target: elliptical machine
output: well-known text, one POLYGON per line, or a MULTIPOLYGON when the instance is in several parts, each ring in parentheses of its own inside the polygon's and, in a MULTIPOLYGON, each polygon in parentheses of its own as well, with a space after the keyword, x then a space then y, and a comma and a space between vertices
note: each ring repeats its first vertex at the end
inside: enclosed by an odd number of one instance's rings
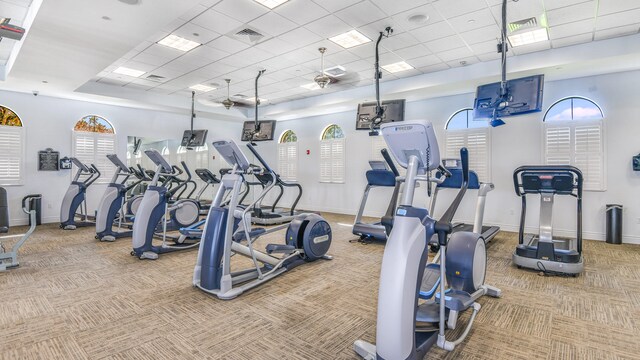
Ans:
POLYGON ((455 199, 440 220, 431 219, 426 209, 412 207, 417 181, 435 181, 425 174, 439 166, 440 158, 435 133, 430 122, 422 120, 404 122, 401 126, 391 123, 381 125, 381 131, 389 149, 399 165, 407 169, 404 189, 400 202, 395 214, 394 226, 385 247, 381 269, 378 302, 376 345, 360 340, 353 343, 356 353, 366 359, 422 359, 430 347, 435 344, 444 349, 451 351, 466 338, 480 308, 476 300, 484 294, 500 296, 499 290, 484 285, 486 266, 486 254, 485 243, 479 234, 468 232, 457 232, 449 237, 452 231, 452 219, 463 198, 469 182, 467 149, 463 148, 460 152, 462 163, 463 181, 455 199), (428 243, 433 234, 437 234, 440 247, 439 292, 433 301, 419 303, 420 286, 427 271, 428 243), (468 310, 472 311, 466 327, 458 339, 451 341, 446 338, 445 329, 458 314, 468 310), (416 331, 416 323, 437 323, 438 331, 416 331))
MULTIPOLYGON (((5 271, 11 268, 19 267, 18 254, 19 250, 29 238, 34 231, 37 225, 37 216, 36 209, 31 207, 31 200, 40 199, 42 195, 38 194, 28 195, 22 199, 22 211, 29 215, 29 220, 30 226, 26 233, 22 234, 16 234, 0 236, 0 272, 5 271), (14 243, 10 251, 7 252, 2 241, 19 237, 20 239, 14 243)), ((7 202, 7 194, 5 189, 0 186, 0 233, 9 233, 9 214, 7 202)))
POLYGON ((88 167, 73 156, 70 160, 78 169, 62 201, 60 215, 60 228, 67 230, 74 230, 78 227, 95 226, 95 217, 88 215, 86 199, 86 194, 87 188, 97 180, 101 174, 97 167, 93 164, 88 167), (77 213, 78 208, 80 208, 80 213, 77 213), (83 180, 81 180, 82 177, 87 177, 83 180), (80 218, 77 221, 76 217, 80 218))
POLYGON ((194 224, 199 219, 199 208, 196 201, 192 199, 184 199, 170 202, 174 195, 189 183, 190 173, 183 161, 182 164, 188 177, 187 181, 181 181, 179 185, 175 186, 169 190, 169 184, 179 175, 156 149, 149 149, 144 152, 157 166, 154 176, 143 196, 136 214, 133 226, 132 241, 133 248, 131 255, 143 259, 157 260, 159 254, 192 248, 198 245, 199 240, 189 238, 184 242, 178 242, 181 238, 169 239, 174 240, 174 244, 167 244, 167 235, 168 227, 175 230, 194 224), (159 229, 162 231, 162 244, 158 246, 153 245, 153 239, 159 229), (165 180, 158 186, 160 177, 165 180))
POLYGON ((107 154, 107 158, 115 165, 117 169, 106 189, 97 209, 96 218, 96 234, 95 238, 101 241, 114 241, 119 238, 131 236, 133 230, 117 231, 113 229, 116 222, 118 223, 118 229, 125 227, 131 230, 133 218, 132 215, 128 215, 126 209, 127 197, 127 193, 141 183, 145 179, 141 178, 127 185, 127 181, 133 173, 115 154, 107 154), (119 177, 122 180, 118 181, 119 177))
POLYGON ((193 278, 193 285, 208 293, 215 295, 221 299, 232 299, 249 290, 299 265, 321 259, 332 259, 326 254, 330 246, 332 237, 331 226, 318 214, 299 214, 290 223, 270 228, 251 228, 251 211, 264 197, 275 184, 276 175, 251 144, 247 144, 249 149, 261 163, 273 180, 250 205, 244 208, 240 206, 241 188, 244 181, 243 175, 251 174, 253 170, 246 157, 240 150, 234 141, 215 141, 213 145, 220 154, 233 168, 230 173, 224 175, 207 218, 199 250, 193 278), (254 243, 260 236, 286 229, 285 244, 267 244, 265 251, 255 250, 254 243), (253 267, 231 272, 231 257, 234 253, 247 257, 253 262, 253 267), (232 195, 227 207, 221 206, 227 192, 232 195), (246 240, 247 245, 242 244, 246 240))

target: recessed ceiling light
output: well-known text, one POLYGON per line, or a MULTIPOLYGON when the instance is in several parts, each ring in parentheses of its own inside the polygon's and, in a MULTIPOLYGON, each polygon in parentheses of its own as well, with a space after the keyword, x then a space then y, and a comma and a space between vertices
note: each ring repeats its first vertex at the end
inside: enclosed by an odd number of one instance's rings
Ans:
POLYGON ((313 82, 313 83, 306 84, 299 86, 301 87, 310 90, 319 90, 320 88, 320 87, 317 83, 313 82))
POLYGON ((526 45, 544 41, 549 40, 547 28, 538 28, 538 29, 516 33, 508 36, 508 39, 512 47, 514 47, 526 45))
POLYGON ((181 37, 176 35, 171 34, 159 41, 158 44, 166 46, 186 52, 191 50, 201 45, 201 44, 181 37))
POLYGON ((430 17, 424 14, 415 14, 408 17, 407 20, 408 21, 412 23, 424 23, 428 21, 430 17))
POLYGON ((125 75, 133 77, 139 77, 145 73, 145 71, 137 70, 124 67, 119 67, 113 71, 114 73, 119 74, 125 75))
POLYGON ((270 9, 273 9, 282 4, 290 0, 253 0, 256 2, 270 9))
POLYGON ((373 41, 364 35, 356 30, 351 30, 351 31, 329 38, 329 40, 345 48, 349 48, 369 42, 373 41))
POLYGON ((414 69, 414 67, 403 61, 402 61, 400 62, 399 62, 387 65, 381 66, 383 69, 390 73, 395 73, 412 69, 414 69))
POLYGON ((197 84, 190 87, 189 88, 196 91, 204 92, 208 92, 216 89, 217 88, 201 84, 197 84))
POLYGON ((140 4, 141 0, 118 0, 118 1, 128 5, 136 5, 140 4))

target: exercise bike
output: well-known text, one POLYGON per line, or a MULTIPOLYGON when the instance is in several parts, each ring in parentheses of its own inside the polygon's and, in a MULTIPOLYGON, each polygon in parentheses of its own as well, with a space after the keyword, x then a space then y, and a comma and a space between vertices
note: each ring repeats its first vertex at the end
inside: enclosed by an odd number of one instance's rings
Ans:
MULTIPOLYGON (((31 200, 40 199, 42 195, 39 194, 35 195, 28 195, 22 199, 22 208, 23 212, 29 215, 30 226, 26 233, 20 234, 0 236, 0 272, 5 271, 10 268, 14 268, 19 266, 18 255, 19 250, 29 238, 35 230, 37 224, 36 209, 30 207, 31 203, 31 200), (7 251, 1 241, 14 238, 21 238, 14 243, 10 251, 7 251)), ((0 187, 0 233, 8 233, 9 229, 9 216, 7 202, 7 194, 5 189, 0 187)))
POLYGON ((95 216, 88 215, 86 199, 86 194, 87 188, 97 180, 101 174, 97 167, 93 163, 88 167, 76 158, 69 158, 78 169, 62 201, 60 216, 60 228, 67 230, 74 230, 78 227, 95 226, 95 216), (80 208, 80 213, 77 213, 78 208, 80 208), (80 218, 77 221, 76 217, 80 218))
POLYGON ((171 238, 166 234, 169 229, 175 230, 192 225, 198 221, 200 211, 196 201, 192 199, 186 199, 171 201, 178 192, 186 186, 191 177, 190 172, 183 161, 182 165, 188 177, 186 181, 181 182, 169 190, 169 184, 180 174, 163 157, 156 149, 145 150, 145 153, 157 167, 152 180, 144 194, 136 214, 133 226, 132 241, 133 248, 131 255, 143 259, 157 260, 159 254, 192 248, 198 245, 199 239, 190 238, 180 243, 181 237, 171 238), (158 246, 153 245, 153 240, 159 230, 161 232, 162 244, 158 246), (164 178, 163 182, 159 184, 160 178, 164 178), (173 244, 168 243, 167 240, 172 240, 173 244))
POLYGON ((234 141, 215 141, 213 145, 223 158, 233 167, 230 173, 224 174, 207 218, 198 253, 193 279, 194 286, 221 299, 232 299, 249 290, 297 266, 320 259, 332 259, 326 254, 331 245, 332 233, 330 225, 318 214, 299 214, 290 223, 269 228, 251 228, 251 211, 266 195, 276 182, 276 175, 251 144, 247 144, 248 148, 263 165, 272 180, 249 206, 240 207, 241 189, 244 180, 243 175, 250 175, 255 168, 251 167, 246 157, 240 150, 234 141), (261 236, 286 229, 285 244, 267 244, 265 251, 258 251, 253 244, 261 236), (252 267, 232 272, 231 258, 233 254, 248 257, 252 263, 252 267), (231 194, 228 207, 220 207, 227 192, 231 194))
POLYGON ((452 219, 465 194, 469 182, 468 153, 464 147, 460 152, 463 180, 456 198, 441 218, 436 220, 429 216, 427 209, 412 206, 417 182, 435 181, 425 174, 439 167, 440 159, 435 132, 430 122, 422 120, 406 121, 401 125, 390 123, 381 126, 381 130, 390 151, 400 166, 407 169, 406 177, 399 179, 405 182, 404 190, 395 214, 394 224, 385 248, 381 265, 375 345, 358 339, 354 344, 354 349, 357 354, 366 359, 422 359, 431 346, 436 345, 450 352, 466 338, 480 309, 477 299, 484 295, 500 295, 499 290, 484 285, 486 266, 486 255, 485 242, 479 234, 461 231, 449 236, 452 232, 452 219), (430 238, 437 233, 440 247, 439 275, 437 279, 439 290, 431 301, 419 302, 420 288, 425 286, 424 280, 432 271, 426 267, 430 238), (445 328, 455 326, 458 314, 467 311, 472 311, 463 333, 455 340, 446 339, 445 328), (437 329, 423 330, 415 324, 437 324, 437 329))

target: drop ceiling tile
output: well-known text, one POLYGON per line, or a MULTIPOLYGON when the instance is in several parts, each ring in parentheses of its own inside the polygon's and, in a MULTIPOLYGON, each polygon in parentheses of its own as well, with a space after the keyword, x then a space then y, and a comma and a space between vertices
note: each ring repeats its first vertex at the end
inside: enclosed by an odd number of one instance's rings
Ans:
POLYGON ((148 80, 143 78, 137 78, 132 81, 132 84, 136 84, 145 88, 148 88, 158 86, 158 83, 153 81, 148 80))
POLYGON ((143 53, 162 58, 167 59, 174 59, 185 54, 183 53, 185 52, 165 46, 157 44, 153 44, 145 50, 143 53))
POLYGON ((383 66, 403 61, 405 60, 395 53, 389 52, 388 52, 389 53, 381 54, 380 57, 380 66, 383 66))
POLYGON ((241 26, 242 22, 231 18, 221 13, 211 9, 210 9, 205 12, 191 21, 194 24, 205 28, 220 34, 225 34, 241 26))
POLYGON ((309 45, 302 47, 302 49, 318 54, 318 57, 321 57, 318 49, 322 47, 326 48, 325 57, 334 54, 345 51, 342 47, 335 43, 327 39, 324 39, 309 45))
POLYGON ((448 62, 473 56, 473 52, 466 47, 463 47, 450 50, 438 52, 436 55, 444 62, 448 62))
POLYGON ((608 0, 610 1, 600 1, 598 9, 598 15, 600 16, 620 12, 628 11, 634 9, 640 8, 640 2, 636 0, 626 0, 628 1, 620 0, 612 0, 614 1, 608 0))
POLYGON ((569 6, 577 4, 584 2, 591 1, 589 0, 555 0, 551 1, 545 1, 544 7, 545 6, 547 10, 551 10, 569 6))
POLYGON ((297 47, 303 47, 310 44, 317 42, 323 39, 322 37, 305 28, 306 27, 301 27, 279 36, 279 39, 297 47))
POLYGON ((250 22, 249 25, 253 26, 262 31, 272 36, 277 36, 289 31, 297 27, 297 24, 274 12, 269 12, 250 22))
POLYGON ((272 38, 268 40, 260 43, 254 46, 255 47, 261 50, 268 52, 273 55, 279 55, 296 49, 297 46, 282 40, 278 38, 272 38))
POLYGON ((448 23, 443 21, 438 23, 432 24, 419 28, 412 30, 412 35, 419 41, 423 43, 448 37, 456 33, 452 27, 448 23))
POLYGON ((315 3, 321 6, 328 11, 332 13, 333 13, 353 4, 357 3, 362 0, 314 0, 315 3))
POLYGON ((328 11, 310 0, 297 0, 293 1, 289 1, 274 9, 275 12, 300 25, 303 25, 316 20, 329 14, 328 11))
POLYGON ((386 17, 386 14, 380 10, 369 1, 366 0, 334 13, 335 15, 349 25, 355 28, 371 23, 386 17))
POLYGON ((378 6, 381 9, 388 15, 392 15, 407 11, 418 7, 424 2, 415 0, 396 0, 392 1, 384 0, 371 0, 371 2, 378 6))
POLYGON ((206 45, 203 45, 189 52, 190 56, 202 57, 211 60, 208 62, 216 61, 226 57, 230 55, 230 54, 217 48, 206 45))
MULTIPOLYGON (((346 50, 362 59, 374 58, 375 54, 375 45, 372 41, 371 43, 369 43, 354 47, 346 50)), ((389 52, 381 45, 379 49, 379 53, 382 54, 389 52)))
POLYGON ((203 12, 207 10, 207 7, 201 4, 198 4, 190 9, 186 12, 179 16, 179 18, 185 21, 189 21, 203 12))
POLYGON ((421 68, 437 64, 442 63, 441 59, 439 58, 435 55, 427 55, 422 57, 413 59, 409 61, 410 64, 416 68, 421 68))
POLYGON ((227 36, 222 36, 208 43, 207 46, 229 53, 233 54, 243 50, 249 48, 249 45, 244 43, 240 41, 227 36))
POLYGON ((400 49, 405 48, 416 45, 420 43, 417 38, 412 35, 412 34, 408 32, 397 34, 393 34, 388 38, 382 40, 380 46, 388 50, 393 51, 400 49))
POLYGON ((367 37, 375 41, 378 37, 380 32, 384 31, 388 27, 392 27, 393 31, 390 38, 408 33, 406 32, 399 26, 392 19, 387 17, 377 21, 361 26, 356 29, 361 33, 367 37))
POLYGON ((292 62, 296 64, 301 64, 313 60, 318 59, 318 54, 307 50, 302 49, 298 49, 282 55, 282 57, 284 60, 292 62))
POLYGON ((453 68, 458 67, 468 66, 479 62, 478 58, 474 56, 470 57, 469 57, 457 59, 451 61, 447 61, 446 63, 449 67, 453 68))
POLYGON ((183 74, 183 73, 184 72, 175 70, 165 67, 161 67, 155 69, 144 76, 147 76, 151 74, 162 76, 166 79, 161 80, 163 81, 161 82, 165 82, 173 79, 183 74))
POLYGON ((453 4, 449 1, 439 1, 433 2, 433 5, 436 9, 442 16, 446 18, 450 18, 472 12, 488 7, 485 1, 469 0, 456 0, 456 4, 453 4))
POLYGON ((141 52, 145 50, 149 47, 154 44, 153 42, 149 41, 144 41, 134 48, 134 50, 141 52))
MULTIPOLYGON (((542 0, 530 0, 528 1, 509 2, 507 6, 507 22, 513 22, 534 17, 538 17, 546 12, 545 11, 542 0)), ((502 12, 501 5, 491 7, 490 9, 495 19, 500 23, 501 22, 502 12)), ((545 1, 545 4, 555 1, 545 1)))
POLYGON ((426 4, 428 5, 423 5, 404 12, 393 15, 392 18, 400 27, 407 31, 417 28, 437 23, 444 20, 431 4, 426 4), (415 15, 425 15, 429 18, 422 22, 415 22, 408 19, 415 15))
POLYGON ((471 48, 474 54, 479 55, 477 54, 482 54, 494 52, 497 52, 497 42, 495 41, 485 41, 487 42, 478 43, 470 45, 471 48))
POLYGON ((146 52, 143 52, 132 58, 133 61, 140 62, 156 66, 160 66, 174 59, 174 57, 167 57, 155 56, 150 54, 146 52))
POLYGON ((117 86, 122 86, 128 83, 128 81, 120 79, 117 79, 107 78, 106 77, 101 79, 98 82, 102 84, 105 84, 117 86))
POLYGON ((450 24, 456 32, 460 33, 473 30, 482 28, 493 25, 494 26, 498 26, 491 12, 488 8, 486 8, 481 10, 448 19, 450 24))
POLYGON ((337 53, 329 54, 325 57, 326 60, 335 64, 341 65, 344 66, 344 64, 349 63, 356 61, 358 61, 360 58, 348 51, 342 51, 337 53))
POLYGON ((498 59, 501 57, 499 53, 495 52, 493 52, 489 53, 476 55, 482 62, 490 61, 498 59))
POLYGON ((552 40, 552 48, 556 48, 584 43, 592 41, 593 35, 590 31, 589 33, 571 36, 563 38, 557 39, 552 40))
POLYGON ((223 0, 214 7, 213 9, 217 11, 233 18, 243 23, 247 23, 256 18, 268 12, 270 10, 254 1, 246 0, 223 0))
POLYGON ((393 52, 400 57, 405 60, 409 60, 413 59, 431 54, 431 51, 421 44, 397 50, 393 52))
POLYGON ((640 27, 640 23, 636 23, 638 24, 624 26, 615 28, 611 28, 598 31, 596 31, 595 36, 595 40, 602 40, 615 37, 630 35, 639 33, 640 27))
POLYGON ((471 44, 482 43, 488 41, 492 41, 497 44, 497 40, 499 39, 501 34, 500 29, 497 25, 491 25, 482 28, 471 31, 461 33, 460 35, 467 44, 471 44))
POLYGON ((171 33, 173 34, 201 44, 205 44, 220 36, 217 32, 212 31, 192 23, 187 23, 171 33))
POLYGON ((418 70, 419 70, 423 73, 431 73, 440 71, 445 70, 450 68, 447 64, 443 63, 439 63, 439 64, 432 65, 419 68, 418 70))
POLYGON ((308 24, 303 27, 320 36, 322 38, 329 38, 352 30, 352 26, 347 24, 339 18, 333 15, 329 15, 308 24))
POLYGON ((587 19, 585 20, 579 21, 561 25, 549 28, 549 34, 551 40, 555 39, 567 37, 592 32, 594 28, 595 19, 587 19))
POLYGON ((553 10, 547 11, 547 18, 549 26, 555 26, 587 19, 592 19, 595 17, 597 4, 595 0, 593 0, 553 10))
POLYGON ((147 72, 152 70, 156 68, 158 66, 143 63, 135 61, 129 61, 121 65, 127 68, 143 71, 147 72))
POLYGON ((415 76, 422 74, 422 71, 421 71, 417 69, 411 69, 403 71, 395 73, 394 72, 394 76, 397 78, 405 78, 415 76))
POLYGON ((343 65, 345 68, 347 72, 353 72, 368 71, 373 72, 374 66, 374 64, 367 62, 363 60, 358 60, 351 62, 343 65))
POLYGON ((426 43, 427 48, 437 55, 440 52, 454 49, 465 46, 465 44, 462 40, 458 35, 454 35, 432 41, 426 43))
POLYGON ((640 9, 635 9, 619 13, 602 16, 598 17, 596 24, 596 30, 600 30, 630 25, 637 23, 640 18, 640 9))
POLYGON ((540 42, 532 44, 520 46, 512 48, 512 53, 516 55, 520 55, 528 53, 536 52, 550 49, 551 47, 551 42, 549 41, 542 41, 544 42, 540 42))

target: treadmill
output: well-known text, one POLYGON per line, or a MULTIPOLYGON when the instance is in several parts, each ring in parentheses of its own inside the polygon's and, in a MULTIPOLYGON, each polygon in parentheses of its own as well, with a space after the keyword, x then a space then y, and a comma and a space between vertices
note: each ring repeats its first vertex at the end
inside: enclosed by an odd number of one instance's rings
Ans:
MULTIPOLYGON (((453 224, 453 233, 460 231, 472 232, 481 234, 486 244, 496 236, 500 229, 498 226, 484 226, 483 221, 486 198, 487 194, 494 189, 494 184, 480 182, 477 173, 473 171, 469 171, 469 179, 468 190, 478 190, 475 218, 473 224, 459 223, 453 224)), ((443 159, 443 167, 452 174, 439 183, 436 187, 431 200, 430 213, 434 215, 435 206, 438 192, 443 189, 460 189, 463 181, 463 175, 461 163, 460 159, 443 159)), ((435 250, 439 247, 436 234, 430 241, 431 250, 435 250)), ((435 177, 442 177, 440 171, 435 177)))
POLYGON ((391 231, 401 183, 395 180, 400 175, 386 149, 382 149, 381 152, 385 161, 369 161, 371 169, 366 172, 367 185, 364 192, 357 215, 356 216, 352 230, 353 234, 359 236, 359 242, 369 242, 373 240, 386 241, 391 231), (379 222, 371 223, 364 223, 362 219, 370 190, 377 187, 393 187, 394 189, 387 209, 385 215, 381 217, 379 222))
POLYGON ((583 271, 582 242, 582 203, 583 175, 578 168, 571 166, 522 166, 515 170, 513 176, 515 191, 522 201, 522 207, 519 231, 519 242, 512 256, 512 261, 519 268, 526 268, 538 270, 546 273, 565 274, 576 276, 583 271), (577 233, 575 238, 561 238, 553 235, 553 208, 555 195, 568 195, 576 198, 577 206, 577 233), (539 234, 524 234, 526 213, 526 198, 528 194, 540 195, 540 205, 539 234))

